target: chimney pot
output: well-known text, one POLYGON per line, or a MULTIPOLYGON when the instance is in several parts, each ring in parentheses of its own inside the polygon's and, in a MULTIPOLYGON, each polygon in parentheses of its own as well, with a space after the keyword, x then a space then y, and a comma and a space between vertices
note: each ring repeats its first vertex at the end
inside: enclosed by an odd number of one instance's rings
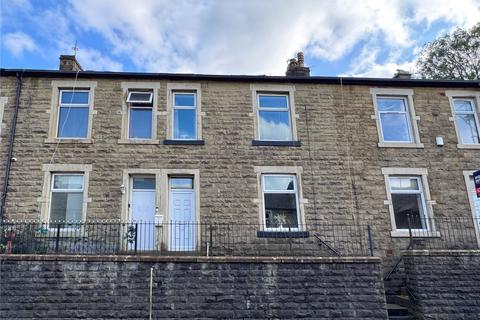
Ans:
POLYGON ((286 77, 287 76, 307 77, 310 76, 310 70, 309 68, 304 66, 304 56, 303 52, 298 52, 297 55, 297 59, 294 58, 289 60, 286 73, 286 77))
POLYGON ((395 73, 393 78, 396 79, 410 79, 412 78, 412 74, 408 71, 399 69, 398 68, 396 73, 395 73))
POLYGON ((75 55, 60 55, 60 57, 59 70, 64 71, 83 71, 83 69, 77 60, 75 55))

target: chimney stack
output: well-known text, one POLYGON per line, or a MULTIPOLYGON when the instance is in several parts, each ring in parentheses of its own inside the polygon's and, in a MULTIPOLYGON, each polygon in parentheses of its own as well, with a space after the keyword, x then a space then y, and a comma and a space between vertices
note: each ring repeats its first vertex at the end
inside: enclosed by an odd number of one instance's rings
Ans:
POLYGON ((297 57, 297 59, 294 58, 289 60, 287 69, 286 73, 286 77, 287 76, 307 77, 310 76, 310 70, 309 68, 304 66, 304 56, 303 52, 298 52, 297 57))
POLYGON ((83 69, 77 60, 75 55, 60 55, 60 57, 59 70, 64 71, 83 71, 83 69))
POLYGON ((410 79, 412 78, 412 74, 408 71, 403 70, 399 69, 398 68, 396 73, 395 73, 393 78, 396 79, 410 79))

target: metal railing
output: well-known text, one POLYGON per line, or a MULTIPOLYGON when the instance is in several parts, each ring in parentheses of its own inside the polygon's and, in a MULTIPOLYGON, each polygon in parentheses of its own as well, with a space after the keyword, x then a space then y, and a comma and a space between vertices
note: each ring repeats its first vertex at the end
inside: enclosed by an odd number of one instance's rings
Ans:
MULTIPOLYGON (((406 218, 407 228, 401 230, 409 240, 408 246, 403 251, 422 249, 427 250, 471 250, 480 249, 480 219, 469 217, 447 217, 425 218, 409 214, 406 218)), ((392 275, 398 271, 403 261, 403 254, 396 258, 395 262, 384 276, 384 280, 390 279, 392 275)))
POLYGON ((69 254, 109 254, 113 255, 130 254, 179 255, 227 256, 372 256, 374 248, 370 225, 354 225, 349 221, 342 224, 321 223, 317 224, 299 225, 292 227, 269 228, 256 224, 242 224, 226 223, 206 224, 172 221, 167 223, 107 221, 58 222, 18 221, 1 221, 0 226, 0 253, 69 254))
POLYGON ((441 217, 427 218, 409 215, 408 218, 408 227, 405 231, 410 240, 409 249, 448 249, 453 250, 466 249, 479 249, 478 234, 480 230, 480 219, 469 217, 453 217, 445 218, 441 217))

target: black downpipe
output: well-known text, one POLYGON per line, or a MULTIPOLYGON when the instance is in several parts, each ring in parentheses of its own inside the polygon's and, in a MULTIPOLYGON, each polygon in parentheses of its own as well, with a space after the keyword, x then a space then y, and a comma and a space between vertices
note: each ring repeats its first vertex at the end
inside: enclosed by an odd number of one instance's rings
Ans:
POLYGON ((0 221, 4 219, 5 206, 5 202, 7 194, 9 177, 12 160, 13 154, 13 146, 16 128, 18 112, 20 103, 20 98, 22 85, 22 81, 23 71, 22 74, 17 72, 16 77, 17 78, 16 89, 15 106, 10 128, 9 137, 8 157, 6 162, 4 178, 3 189, 0 199, 0 221))

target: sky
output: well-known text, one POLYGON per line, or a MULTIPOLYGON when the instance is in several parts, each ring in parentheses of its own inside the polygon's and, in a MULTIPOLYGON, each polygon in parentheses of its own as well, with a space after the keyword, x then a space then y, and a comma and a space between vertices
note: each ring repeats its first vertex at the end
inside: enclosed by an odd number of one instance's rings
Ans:
POLYGON ((355 0, 288 0, 172 0, 0 0, 0 68, 57 69, 59 54, 72 54, 76 42, 78 47, 77 58, 85 70, 227 74, 251 74, 284 75, 288 59, 295 57, 297 51, 305 52, 305 61, 314 76, 339 76, 392 77, 397 69, 415 72, 415 61, 425 44, 444 34, 452 32, 456 27, 468 28, 480 21, 480 0, 355 0))

